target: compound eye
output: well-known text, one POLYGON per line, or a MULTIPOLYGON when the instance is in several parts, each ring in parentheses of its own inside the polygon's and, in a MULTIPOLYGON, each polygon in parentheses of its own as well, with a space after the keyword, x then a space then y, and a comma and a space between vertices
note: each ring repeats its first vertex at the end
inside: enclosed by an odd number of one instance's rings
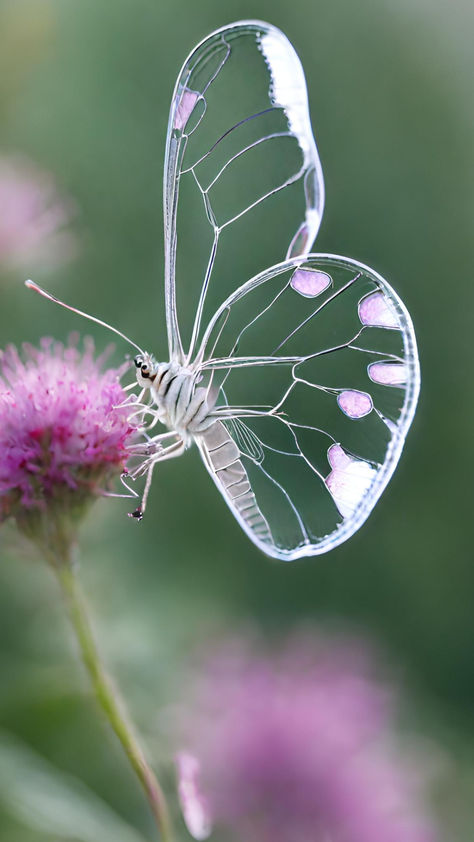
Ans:
POLYGON ((141 369, 141 373, 142 377, 147 378, 149 377, 149 370, 147 365, 146 364, 142 364, 141 369))
POLYGON ((141 367, 143 362, 143 358, 141 355, 137 355, 134 359, 134 363, 137 368, 139 368, 141 367))

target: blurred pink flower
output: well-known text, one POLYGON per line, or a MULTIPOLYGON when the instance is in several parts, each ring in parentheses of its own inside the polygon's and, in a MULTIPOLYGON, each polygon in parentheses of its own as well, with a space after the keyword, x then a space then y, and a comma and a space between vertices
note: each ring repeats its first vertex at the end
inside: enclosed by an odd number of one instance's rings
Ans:
MULTIPOLYGON (((9 347, 0 356, 0 522, 12 514, 27 533, 40 528, 39 516, 53 512, 69 515, 72 508, 76 512, 100 493, 112 476, 122 473, 135 429, 129 421, 130 408, 115 408, 127 397, 118 381, 123 369, 102 370, 108 353, 95 358, 93 341, 89 338, 84 340, 84 350, 77 348, 78 336, 73 336, 67 346, 48 338, 42 339, 39 349, 25 343, 21 357, 14 345, 9 347)), ((41 535, 29 535, 35 539, 41 540, 41 535)))
POLYGON ((421 770, 395 752, 388 691, 372 677, 369 660, 362 650, 314 637, 294 639, 280 655, 260 655, 249 642, 235 642, 218 650, 201 668, 196 687, 190 691, 196 708, 183 722, 185 752, 178 756, 179 791, 184 818, 193 837, 203 840, 209 833, 212 819, 221 838, 250 842, 434 842, 437 836, 416 798, 421 770))
POLYGON ((4 157, 0 158, 0 267, 10 268, 34 264, 36 269, 39 264, 53 266, 65 262, 75 255, 76 241, 71 232, 65 229, 74 216, 75 208, 71 201, 58 195, 52 175, 39 169, 31 162, 18 157, 4 157))

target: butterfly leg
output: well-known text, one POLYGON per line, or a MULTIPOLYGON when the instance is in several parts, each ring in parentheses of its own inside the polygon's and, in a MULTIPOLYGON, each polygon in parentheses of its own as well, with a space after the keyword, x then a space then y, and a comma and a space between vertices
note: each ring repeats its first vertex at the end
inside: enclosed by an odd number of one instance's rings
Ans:
MULTIPOLYGON (((131 476, 134 479, 146 472, 146 481, 141 503, 129 516, 133 517, 138 520, 142 519, 145 511, 149 492, 151 485, 154 467, 158 462, 179 456, 185 451, 185 444, 182 438, 172 444, 159 450, 147 459, 143 465, 131 476)), ((171 432, 166 435, 172 435, 171 432)))
POLYGON ((131 420, 137 416, 144 416, 151 413, 151 404, 146 404, 135 402, 124 404, 124 405, 132 407, 137 407, 133 413, 128 416, 128 420, 131 420))
POLYGON ((159 421, 160 421, 160 417, 159 413, 153 413, 154 417, 152 421, 147 425, 143 428, 143 431, 148 431, 154 428, 159 421))
POLYGON ((132 455, 141 455, 151 457, 163 452, 163 445, 161 443, 172 437, 176 438, 176 433, 172 431, 167 431, 152 437, 147 437, 147 442, 142 442, 129 446, 128 449, 132 455))

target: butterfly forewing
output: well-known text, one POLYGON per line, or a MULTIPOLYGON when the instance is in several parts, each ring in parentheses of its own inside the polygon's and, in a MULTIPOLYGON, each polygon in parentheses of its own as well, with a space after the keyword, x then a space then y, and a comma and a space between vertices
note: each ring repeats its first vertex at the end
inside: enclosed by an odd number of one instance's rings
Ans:
POLYGON ((212 436, 198 441, 206 466, 236 517, 255 543, 271 555, 289 560, 326 551, 347 539, 365 521, 395 469, 415 410, 419 387, 419 371, 415 339, 410 317, 397 295, 376 272, 350 259, 325 255, 312 255, 282 263, 252 279, 224 303, 210 325, 201 351, 206 358, 201 371, 210 388, 220 388, 215 414, 228 434, 227 452, 239 469, 238 485, 234 488, 212 452, 212 436), (242 518, 241 503, 245 503, 250 517, 242 518), (239 503, 236 489, 242 489, 243 501, 239 503))
POLYGON ((164 195, 166 270, 166 306, 171 358, 193 358, 206 324, 218 305, 250 276, 286 256, 308 254, 318 230, 323 207, 323 185, 321 169, 310 123, 305 80, 301 64, 289 40, 277 29, 265 23, 248 21, 228 26, 212 34, 191 53, 178 77, 170 113, 166 152, 164 195))

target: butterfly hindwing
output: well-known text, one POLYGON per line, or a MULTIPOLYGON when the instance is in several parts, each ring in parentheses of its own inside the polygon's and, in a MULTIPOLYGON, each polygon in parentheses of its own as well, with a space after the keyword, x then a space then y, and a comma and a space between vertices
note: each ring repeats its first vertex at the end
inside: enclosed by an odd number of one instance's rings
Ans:
POLYGON ((216 318, 217 341, 210 328, 207 349, 213 347, 212 357, 203 362, 202 373, 214 387, 222 387, 215 412, 221 426, 220 437, 228 444, 224 465, 213 453, 212 433, 198 442, 207 467, 238 521, 256 544, 268 554, 287 560, 327 551, 348 538, 362 525, 391 477, 400 456, 406 434, 414 414, 419 390, 419 368, 413 326, 405 307, 388 283, 371 269, 347 258, 325 255, 312 255, 287 261, 252 279, 222 305, 227 317, 223 329, 216 318), (238 468, 240 485, 230 489, 229 470, 238 468), (248 507, 249 518, 242 522, 242 504, 248 507), (246 496, 239 502, 237 490, 246 496))

